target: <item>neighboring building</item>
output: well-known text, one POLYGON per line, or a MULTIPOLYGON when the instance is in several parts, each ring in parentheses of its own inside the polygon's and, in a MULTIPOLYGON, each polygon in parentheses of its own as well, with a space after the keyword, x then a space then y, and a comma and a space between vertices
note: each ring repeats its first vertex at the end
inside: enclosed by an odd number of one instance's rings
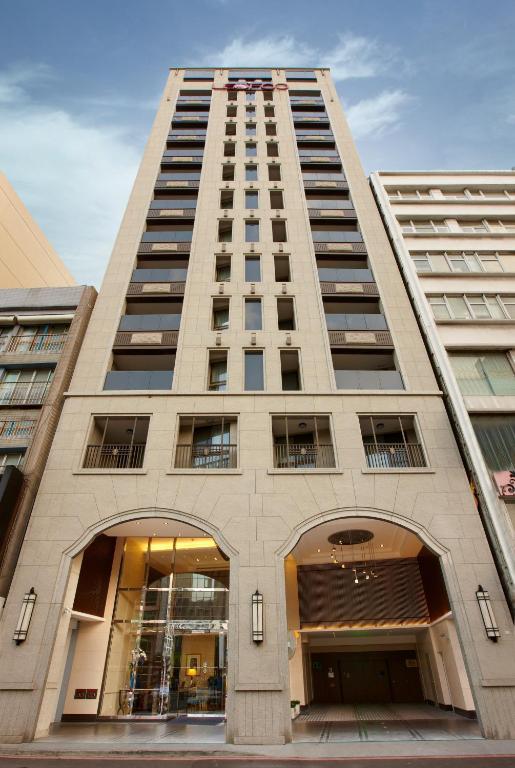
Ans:
POLYGON ((56 720, 169 718, 181 715, 227 716, 226 739, 237 744, 282 743, 292 738, 290 701, 325 704, 428 702, 472 716, 475 709, 486 737, 515 737, 515 640, 511 618, 431 363, 374 198, 360 164, 328 70, 278 70, 174 69, 170 75, 73 376, 0 625, 0 738, 12 742, 44 735, 56 720), (34 587, 36 600, 31 625, 13 640, 24 597, 34 587), (478 584, 490 591, 493 616, 480 613, 478 584))
POLYGON ((433 359, 445 390, 482 513, 502 576, 515 613, 515 171, 468 171, 412 172, 381 172, 372 174, 372 184, 433 359))
POLYGON ((35 498, 47 459, 63 403, 63 395, 68 386, 96 296, 95 288, 76 286, 57 288, 10 289, 0 290, 0 612, 6 599, 35 498))
POLYGON ((77 285, 75 281, 4 175, 0 171, 0 289, 13 288, 28 288, 70 286, 77 285))

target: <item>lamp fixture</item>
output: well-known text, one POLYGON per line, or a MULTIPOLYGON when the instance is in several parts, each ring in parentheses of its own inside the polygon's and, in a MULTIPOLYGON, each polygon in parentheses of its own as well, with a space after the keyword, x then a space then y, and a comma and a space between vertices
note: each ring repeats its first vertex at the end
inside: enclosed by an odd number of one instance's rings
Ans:
POLYGON ((328 541, 333 545, 330 557, 333 564, 343 569, 347 568, 353 572, 353 581, 356 585, 363 581, 368 582, 374 579, 378 578, 375 549, 373 542, 374 535, 371 531, 365 530, 352 529, 345 531, 340 531, 329 536, 328 541), (350 547, 350 551, 345 551, 344 547, 350 547))
POLYGON ((252 640, 256 643, 260 643, 264 640, 263 623, 263 595, 256 589, 252 596, 252 640))
POLYGON ((13 638, 17 645, 20 644, 26 640, 32 617, 37 597, 34 587, 31 587, 30 591, 24 595, 18 621, 14 633, 13 638))
POLYGON ((482 585, 478 585, 476 596, 480 610, 482 619, 484 624, 487 637, 493 642, 497 642, 500 636, 500 631, 495 618, 492 607, 489 592, 482 587, 482 585))

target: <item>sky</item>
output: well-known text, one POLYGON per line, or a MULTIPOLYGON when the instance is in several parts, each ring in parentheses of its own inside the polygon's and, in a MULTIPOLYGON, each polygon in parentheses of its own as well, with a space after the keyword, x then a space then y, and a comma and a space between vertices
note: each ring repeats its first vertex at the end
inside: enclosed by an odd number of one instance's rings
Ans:
POLYGON ((100 285, 170 66, 330 67, 354 135, 365 171, 404 169, 494 169, 515 167, 515 1, 507 0, 272 0, 252 4, 245 0, 73 0, 0 0, 0 166, 79 283, 100 285))

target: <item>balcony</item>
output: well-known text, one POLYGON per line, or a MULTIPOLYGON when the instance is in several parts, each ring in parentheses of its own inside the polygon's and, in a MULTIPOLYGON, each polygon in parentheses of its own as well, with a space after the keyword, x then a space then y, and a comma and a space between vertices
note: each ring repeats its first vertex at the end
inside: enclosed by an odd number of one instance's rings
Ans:
POLYGON ((168 294, 173 295, 184 295, 185 283, 187 275, 187 267, 183 268, 162 268, 138 268, 133 271, 130 283, 128 287, 127 294, 129 296, 148 295, 147 296, 168 294))
POLYGON ((237 427, 237 417, 232 415, 226 416, 215 416, 181 416, 179 423, 179 433, 175 456, 175 468, 182 469, 213 470, 236 469, 238 464, 237 427))
POLYGON ((173 383, 174 370, 141 370, 113 370, 107 373, 103 389, 106 390, 170 390, 173 383))
POLYGON ((149 417, 143 416, 94 416, 90 438, 90 442, 86 448, 83 463, 83 469, 125 469, 142 468, 149 426, 149 417))
POLYGON ((293 416, 272 416, 273 452, 274 468, 288 470, 299 470, 328 469, 335 468, 336 464, 328 416, 310 415, 297 415, 293 416))
POLYGON ((367 314, 363 313, 341 314, 333 314, 327 313, 325 314, 328 331, 388 331, 386 320, 382 314, 367 314))
POLYGON ((7 354, 46 354, 48 355, 59 354, 62 350, 66 341, 67 333, 53 334, 21 335, 11 337, 7 342, 1 351, 7 354))
POLYGON ((209 445, 187 444, 177 444, 176 451, 175 468, 204 469, 231 469, 237 467, 237 444, 209 445))
POLYGON ((414 416, 388 416, 360 416, 359 418, 367 465, 369 468, 380 469, 400 469, 426 467, 427 464, 422 446, 418 440, 414 416))
POLYGON ((378 350, 344 348, 340 349, 333 348, 332 357, 337 389, 360 390, 404 390, 402 378, 396 367, 393 351, 384 349, 378 350))
POLYGON ((126 314, 121 317, 118 332, 173 331, 179 329, 181 320, 181 313, 160 314, 154 313, 152 314, 126 314))
POLYGON ((52 382, 46 381, 44 382, 6 382, 0 383, 0 406, 33 406, 42 405, 52 382))

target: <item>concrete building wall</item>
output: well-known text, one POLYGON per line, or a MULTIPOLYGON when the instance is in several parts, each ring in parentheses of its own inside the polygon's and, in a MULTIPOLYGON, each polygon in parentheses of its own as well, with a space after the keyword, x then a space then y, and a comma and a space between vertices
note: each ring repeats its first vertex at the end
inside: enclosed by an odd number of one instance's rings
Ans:
POLYGON ((4 174, 0 173, 0 288, 27 288, 75 285, 75 281, 8 181, 4 174))
MULTIPOLYGON (((287 295, 296 297, 298 330, 291 332, 292 346, 300 348, 305 383, 301 392, 281 391, 278 348, 286 344, 285 333, 277 330, 275 302, 279 286, 271 279, 272 254, 281 249, 271 241, 267 194, 273 185, 263 173, 262 94, 257 94, 259 183, 262 238, 253 251, 262 253, 264 278, 258 289, 264 305, 264 329, 256 332, 256 347, 266 351, 265 391, 245 392, 242 387, 242 349, 253 346, 251 334, 242 329, 242 302, 249 289, 242 279, 242 256, 251 250, 243 237, 243 140, 237 137, 237 177, 229 186, 241 200, 233 212, 234 240, 224 250, 233 254, 234 276, 222 294, 231 297, 231 320, 222 342, 229 350, 229 386, 225 393, 206 392, 207 349, 217 347, 209 322, 211 298, 221 290, 211 279, 215 254, 223 250, 216 239, 219 199, 226 92, 214 90, 172 391, 105 392, 101 387, 111 363, 112 347, 179 89, 207 89, 206 83, 183 83, 183 70, 171 71, 69 391, 0 626, 0 737, 13 742, 46 732, 55 717, 71 613, 63 612, 74 590, 75 568, 69 577, 70 564, 97 533, 121 521, 159 517, 191 523, 212 536, 230 559, 229 649, 227 739, 238 744, 281 743, 291 738, 284 559, 304 532, 327 520, 361 516, 394 522, 414 532, 440 557, 478 714, 485 733, 493 737, 513 736, 515 706, 514 635, 509 613, 436 381, 400 274, 327 70, 317 70, 317 81, 300 87, 322 91, 399 360, 406 390, 336 390, 315 270, 313 249, 297 159, 287 90, 274 90, 288 238, 281 251, 290 253, 293 275, 287 295), (174 454, 180 415, 238 415, 238 466, 227 470, 174 469, 174 454), (303 471, 274 468, 271 431, 272 414, 330 415, 337 466, 303 471), (94 414, 146 414, 151 417, 143 468, 130 470, 82 469, 82 459, 94 414), (415 414, 429 462, 427 467, 392 470, 367 469, 358 416, 362 414, 415 414), (38 600, 27 642, 16 648, 11 639, 23 594, 30 585, 38 584, 38 600), (488 586, 503 638, 496 646, 486 639, 475 595, 478 582, 488 586), (257 588, 263 594, 265 639, 259 646, 251 641, 250 597, 257 588)), ((215 86, 224 85, 227 72, 215 69, 215 86)), ((273 82, 285 82, 285 71, 273 69, 273 82)))

